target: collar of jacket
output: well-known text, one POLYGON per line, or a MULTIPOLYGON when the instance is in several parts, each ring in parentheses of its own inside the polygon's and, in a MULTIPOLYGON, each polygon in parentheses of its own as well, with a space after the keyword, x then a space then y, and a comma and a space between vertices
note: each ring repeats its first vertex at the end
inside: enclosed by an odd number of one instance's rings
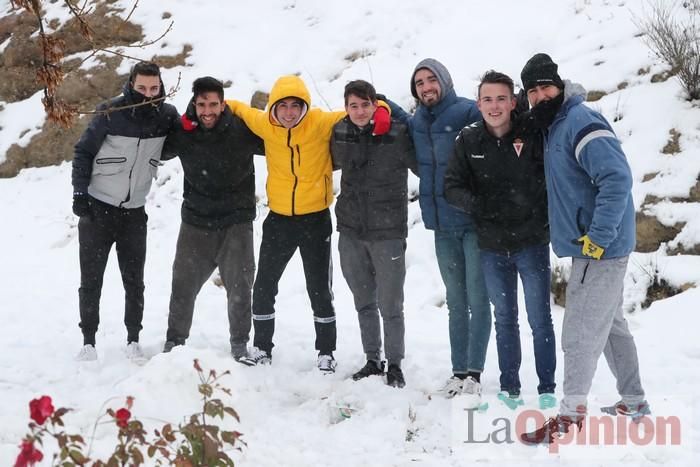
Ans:
POLYGON ((551 130, 555 123, 566 118, 571 108, 584 102, 585 98, 585 89, 580 84, 574 83, 568 80, 564 80, 565 86, 563 92, 565 93, 564 100, 558 113, 549 128, 551 130))
POLYGON ((482 119, 478 124, 479 132, 479 136, 480 142, 491 142, 497 145, 499 141, 503 142, 512 141, 514 138, 514 134, 516 130, 516 120, 512 113, 511 115, 511 127, 506 134, 500 137, 496 137, 495 135, 491 134, 487 127, 486 122, 482 119))
POLYGON ((195 131, 205 134, 221 133, 225 132, 232 123, 233 119, 233 114, 228 106, 224 104, 224 110, 222 113, 220 118, 216 124, 212 129, 205 128, 199 121, 195 131))

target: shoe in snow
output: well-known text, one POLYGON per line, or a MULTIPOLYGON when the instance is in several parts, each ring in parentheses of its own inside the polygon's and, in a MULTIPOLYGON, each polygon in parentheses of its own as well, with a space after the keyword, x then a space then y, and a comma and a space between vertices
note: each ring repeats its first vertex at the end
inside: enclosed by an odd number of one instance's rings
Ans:
POLYGON ((404 376, 401 369, 399 365, 393 364, 389 364, 386 375, 387 381, 387 385, 392 387, 403 388, 405 385, 405 381, 404 376))
POLYGON ((164 353, 168 353, 172 351, 176 346, 184 345, 183 343, 175 342, 177 341, 167 340, 164 345, 162 352, 164 353))
POLYGON ((329 374, 334 373, 337 363, 332 354, 319 354, 317 360, 317 364, 319 371, 324 374, 329 374))
POLYGON ((580 431, 583 423, 582 417, 575 421, 572 417, 558 415, 558 416, 550 418, 539 428, 532 432, 520 434, 520 438, 523 443, 531 445, 542 444, 551 444, 563 433, 568 433, 572 426, 576 426, 580 431))
POLYGON ((555 407, 557 402, 556 396, 552 393, 543 393, 539 395, 538 401, 540 410, 546 410, 555 407))
POLYGON ((94 345, 86 344, 81 349, 75 357, 75 361, 84 361, 82 362, 91 361, 96 361, 98 357, 97 358, 97 353, 94 345))
POLYGON ((520 395, 514 393, 512 394, 506 391, 502 391, 498 393, 497 398, 502 402, 509 408, 512 410, 516 410, 520 406, 524 405, 524 402, 520 395))
POLYGON ((368 360, 364 367, 352 375, 352 379, 356 381, 373 375, 383 375, 384 373, 385 362, 382 361, 380 362, 373 360, 368 360))
POLYGON ((481 385, 473 376, 469 376, 463 381, 462 394, 461 392, 465 409, 478 409, 481 405, 481 385))
POLYGON ((263 350, 256 347, 252 347, 245 355, 240 355, 237 359, 234 355, 234 359, 238 362, 247 366, 264 365, 271 365, 271 354, 263 350))
POLYGON ((128 359, 134 362, 143 362, 147 360, 143 351, 138 342, 129 342, 126 347, 126 355, 128 359))
POLYGON ((462 393, 464 382, 464 380, 456 376, 451 376, 446 382, 438 391, 440 393, 446 398, 452 398, 457 395, 462 393))
POLYGON ((601 407, 601 412, 611 415, 621 415, 628 416, 635 420, 646 415, 650 415, 651 413, 648 401, 644 400, 636 404, 629 405, 620 400, 612 406, 605 407, 601 407))

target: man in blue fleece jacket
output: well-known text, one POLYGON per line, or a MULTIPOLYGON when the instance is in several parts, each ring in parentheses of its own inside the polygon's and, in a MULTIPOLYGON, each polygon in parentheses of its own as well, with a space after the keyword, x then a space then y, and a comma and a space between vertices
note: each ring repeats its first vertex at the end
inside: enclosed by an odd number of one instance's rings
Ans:
POLYGON ((547 54, 535 54, 522 69, 521 78, 532 108, 532 116, 544 135, 544 154, 551 242, 558 257, 572 257, 572 267, 566 294, 566 306, 562 334, 564 357, 563 398, 560 405, 560 415, 549 420, 540 429, 520 436, 525 443, 550 443, 562 432, 567 432, 572 424, 581 428, 586 411, 587 399, 599 357, 603 353, 616 379, 621 400, 614 406, 617 413, 636 417, 649 412, 641 383, 636 346, 622 312, 624 279, 628 258, 635 245, 635 214, 631 191, 633 181, 630 169, 620 143, 606 119, 600 114, 584 105, 584 91, 580 85, 562 81, 557 72, 558 67, 547 54))

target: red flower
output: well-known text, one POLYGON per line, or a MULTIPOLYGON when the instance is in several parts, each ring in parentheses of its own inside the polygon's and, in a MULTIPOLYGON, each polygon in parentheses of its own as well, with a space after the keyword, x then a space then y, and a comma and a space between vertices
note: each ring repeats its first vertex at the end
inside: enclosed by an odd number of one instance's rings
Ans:
POLYGON ((131 414, 129 410, 125 408, 121 408, 116 411, 115 416, 116 424, 121 428, 125 428, 128 426, 128 422, 131 416, 131 414))
POLYGON ((38 399, 33 399, 29 404, 30 412, 30 418, 40 425, 43 425, 46 419, 52 415, 54 411, 51 398, 48 396, 43 396, 38 399))
POLYGON ((15 462, 14 467, 25 467, 32 466, 36 463, 42 461, 43 455, 39 450, 35 449, 34 445, 32 440, 24 440, 21 445, 21 452, 17 457, 15 462))

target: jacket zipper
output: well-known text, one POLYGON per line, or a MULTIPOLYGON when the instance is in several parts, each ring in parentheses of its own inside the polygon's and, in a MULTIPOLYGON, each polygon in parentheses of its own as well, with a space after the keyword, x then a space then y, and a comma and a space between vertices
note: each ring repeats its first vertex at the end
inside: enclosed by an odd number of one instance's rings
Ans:
POLYGON ((141 136, 137 141, 136 153, 134 158, 134 162, 130 170, 129 175, 128 185, 129 189, 125 200, 121 202, 119 207, 122 207, 122 205, 129 202, 130 198, 132 178, 134 168, 138 160, 139 155, 141 136))
MULTIPOLYGON (((290 150, 290 164, 291 172, 294 178, 294 183, 292 192, 291 203, 291 215, 295 215, 295 197, 298 180, 297 176, 294 169, 294 149, 291 144, 291 129, 288 129, 287 144, 290 150)), ((297 148, 298 151, 298 145, 297 148)))
POLYGON ((432 169, 433 185, 433 201, 435 213, 436 230, 440 230, 439 213, 438 208, 437 195, 437 191, 436 182, 437 178, 436 174, 437 170, 437 161, 434 148, 432 136, 432 130, 430 126, 428 128, 428 135, 431 149, 432 163, 433 171, 432 169))

